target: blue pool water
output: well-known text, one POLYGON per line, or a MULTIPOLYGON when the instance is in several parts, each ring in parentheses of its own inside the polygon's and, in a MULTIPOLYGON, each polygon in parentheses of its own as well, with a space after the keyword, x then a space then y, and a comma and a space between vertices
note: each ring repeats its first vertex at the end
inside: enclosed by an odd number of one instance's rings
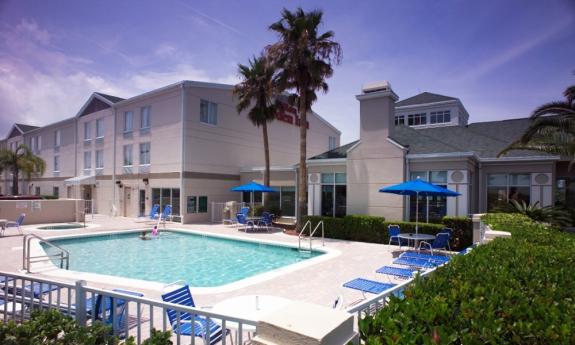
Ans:
MULTIPOLYGON (((245 278, 295 263, 323 254, 322 252, 300 253, 297 249, 279 246, 177 232, 162 232, 159 237, 151 240, 140 240, 140 233, 118 234, 56 240, 51 241, 70 252, 70 270, 87 272, 167 283, 183 280, 196 287, 211 287, 223 285, 245 278)), ((51 247, 43 245, 45 251, 50 254, 56 253, 51 247)))

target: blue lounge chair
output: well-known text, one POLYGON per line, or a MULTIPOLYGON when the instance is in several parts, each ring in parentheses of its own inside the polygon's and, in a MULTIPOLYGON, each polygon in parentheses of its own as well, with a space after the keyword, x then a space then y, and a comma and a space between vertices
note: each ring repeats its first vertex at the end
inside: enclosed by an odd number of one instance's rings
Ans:
POLYGON ((363 292, 366 292, 374 294, 379 294, 383 292, 396 286, 395 284, 384 283, 370 280, 362 278, 357 278, 343 284, 344 287, 359 290, 363 292))
POLYGON ((24 234, 22 232, 21 226, 23 223, 24 219, 26 215, 27 214, 23 213, 21 214, 20 214, 16 221, 10 221, 6 222, 4 228, 0 228, 1 236, 4 236, 5 230, 10 227, 16 227, 20 235, 24 234))
POLYGON ((398 235, 399 235, 401 230, 399 225, 388 225, 389 245, 396 244, 401 248, 402 245, 406 245, 408 244, 406 240, 399 238, 398 235))
POLYGON ((422 269, 428 269, 436 267, 441 264, 434 261, 429 261, 431 260, 416 258, 404 257, 400 257, 393 261, 394 264, 399 265, 414 267, 422 269))
POLYGON ((428 260, 440 263, 444 263, 450 260, 450 256, 438 255, 434 255, 422 253, 412 252, 405 252, 400 255, 400 257, 413 258, 428 260))
MULTIPOLYGON (((168 318, 174 333, 182 335, 195 336, 204 339, 205 344, 213 345, 219 342, 223 336, 222 327, 204 316, 196 315, 186 312, 178 312, 172 309, 166 309, 168 318)), ((187 285, 169 292, 162 294, 162 301, 177 304, 190 307, 196 307, 188 285, 187 285)), ((229 333, 226 329, 228 335, 229 333)))
POLYGON ((435 239, 430 243, 425 241, 421 241, 419 244, 419 250, 424 249, 428 249, 431 253, 433 256, 433 249, 437 250, 441 249, 446 250, 450 250, 450 249, 449 243, 450 237, 449 233, 437 233, 435 239))
MULTIPOLYGON (((130 327, 129 322, 129 317, 127 307, 127 301, 121 298, 115 298, 108 296, 96 295, 95 315, 96 319, 102 321, 106 324, 112 326, 115 335, 122 337, 126 337, 126 326, 130 327), (115 300, 115 311, 113 311, 114 307, 114 298, 115 300)), ((115 289, 112 291, 136 297, 142 297, 145 296, 141 293, 120 289, 115 289)), ((92 305, 91 301, 88 309, 88 301, 87 299, 86 311, 88 315, 91 315, 92 305)))
POLYGON ((417 270, 396 267, 390 266, 384 266, 376 270, 377 273, 395 276, 404 279, 408 279, 413 278, 414 274, 418 272, 417 270))

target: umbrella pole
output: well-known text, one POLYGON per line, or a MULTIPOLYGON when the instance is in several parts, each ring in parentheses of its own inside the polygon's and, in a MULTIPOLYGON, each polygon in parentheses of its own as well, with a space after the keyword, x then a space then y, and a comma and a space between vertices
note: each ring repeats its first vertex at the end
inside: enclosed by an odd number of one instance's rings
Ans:
POLYGON ((418 207, 419 203, 418 192, 416 192, 416 236, 418 233, 418 207))

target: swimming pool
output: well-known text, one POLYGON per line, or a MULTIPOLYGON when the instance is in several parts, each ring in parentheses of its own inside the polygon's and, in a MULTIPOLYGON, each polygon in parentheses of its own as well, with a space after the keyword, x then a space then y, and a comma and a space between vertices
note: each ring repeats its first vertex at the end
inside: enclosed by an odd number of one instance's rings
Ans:
MULTIPOLYGON (((324 252, 317 251, 300 253, 297 248, 286 247, 256 242, 230 239, 187 233, 166 231, 161 233, 159 237, 151 240, 140 240, 140 233, 127 233, 51 240, 51 242, 57 244, 70 252, 70 270, 102 274, 165 283, 183 280, 195 287, 213 287, 223 285, 322 255, 324 252)), ((54 249, 42 244, 45 251, 49 254, 56 254, 54 249)))

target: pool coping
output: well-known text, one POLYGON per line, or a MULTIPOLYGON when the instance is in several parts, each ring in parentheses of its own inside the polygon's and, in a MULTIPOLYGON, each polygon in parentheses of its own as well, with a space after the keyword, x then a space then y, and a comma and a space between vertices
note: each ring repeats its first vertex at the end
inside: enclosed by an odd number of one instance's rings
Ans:
POLYGON ((42 229, 41 227, 51 226, 55 226, 68 225, 74 223, 81 224, 84 222, 62 222, 60 223, 50 223, 38 224, 34 224, 33 227, 29 227, 25 230, 32 231, 38 231, 42 232, 53 231, 67 231, 82 230, 99 228, 100 226, 99 224, 87 223, 86 222, 85 227, 72 228, 64 229, 42 229))
MULTIPOLYGON (((190 287, 191 292, 199 295, 229 292, 250 286, 309 267, 334 258, 342 254, 339 250, 322 246, 314 246, 312 250, 323 252, 324 254, 302 261, 244 278, 234 282, 214 287, 190 287)), ((48 276, 98 283, 108 284, 112 281, 120 285, 152 290, 161 291, 171 283, 166 283, 87 272, 62 269, 53 264, 51 261, 34 264, 33 273, 48 276)), ((218 234, 206 231, 188 229, 175 226, 159 230, 201 235, 211 237, 245 242, 265 244, 297 249, 298 245, 278 241, 263 239, 250 239, 242 236, 223 234, 218 234)), ((95 233, 70 234, 49 236, 45 237, 46 240, 56 240, 74 238, 94 237, 119 234, 142 232, 142 229, 128 229, 126 230, 114 230, 95 233)), ((33 256, 46 254, 38 239, 32 239, 30 246, 30 252, 33 256)))

